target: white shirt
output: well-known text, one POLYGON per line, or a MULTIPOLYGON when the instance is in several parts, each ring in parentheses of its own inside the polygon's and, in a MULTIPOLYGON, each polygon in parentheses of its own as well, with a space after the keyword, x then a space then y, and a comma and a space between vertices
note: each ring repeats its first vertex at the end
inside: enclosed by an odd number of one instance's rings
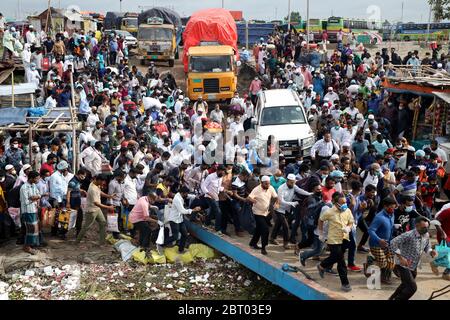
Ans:
POLYGON ((175 112, 177 115, 181 113, 181 109, 183 105, 183 102, 179 100, 175 102, 174 108, 175 112))
POLYGON ((99 151, 92 147, 90 147, 86 149, 81 153, 80 157, 83 163, 87 170, 89 170, 94 177, 102 173, 102 165, 103 159, 99 151))
POLYGON ((114 179, 110 181, 108 188, 108 194, 115 194, 118 196, 116 197, 108 200, 110 204, 115 206, 118 207, 121 205, 121 199, 123 198, 124 190, 124 185, 119 183, 116 179, 114 179))
POLYGON ((207 197, 217 201, 219 200, 219 192, 223 191, 222 182, 222 178, 218 178, 217 173, 212 173, 202 182, 201 187, 202 191, 205 195, 207 197))
POLYGON ((137 201, 138 197, 137 189, 136 184, 137 180, 136 178, 132 179, 129 175, 127 175, 124 181, 123 188, 123 195, 130 205, 135 205, 137 201))
POLYGON ((351 147, 352 143, 353 144, 358 128, 356 127, 352 127, 352 129, 351 133, 348 129, 344 129, 344 131, 342 135, 341 146, 345 143, 349 143, 351 147))
POLYGON ((187 215, 192 213, 192 209, 185 209, 184 206, 184 200, 180 193, 177 193, 174 197, 172 203, 172 204, 167 217, 167 221, 171 221, 176 223, 180 223, 183 222, 183 215, 187 215))
POLYGON ((330 131, 332 138, 339 146, 341 146, 343 142, 343 139, 345 131, 348 131, 340 126, 337 130, 336 127, 332 127, 330 131))
POLYGON ((210 116, 211 120, 215 121, 219 123, 222 123, 224 116, 224 115, 222 110, 216 111, 218 110, 213 110, 210 114, 210 116))
POLYGON ((329 91, 324 97, 324 99, 327 99, 328 97, 329 102, 331 102, 334 106, 334 101, 339 100, 339 96, 336 92, 332 91, 331 94, 329 91))
POLYGON ((313 158, 313 160, 316 156, 316 151, 320 157, 330 157, 335 153, 339 152, 339 147, 336 142, 332 138, 330 142, 326 142, 324 141, 326 140, 322 139, 315 143, 311 150, 311 154, 313 158))
POLYGON ((364 178, 367 172, 367 176, 366 178, 363 182, 363 191, 366 187, 366 186, 370 184, 374 186, 375 187, 377 187, 379 180, 379 178, 377 174, 373 175, 368 171, 363 171, 360 175, 361 179, 365 179, 364 178))
POLYGON ((35 33, 30 31, 28 33, 27 31, 26 37, 27 43, 32 44, 37 44, 37 38, 35 33))
POLYGON ((100 121, 98 114, 96 114, 90 113, 87 119, 87 124, 91 129, 96 127, 96 123, 100 121))
POLYGON ((234 122, 230 124, 230 129, 232 137, 237 136, 240 131, 244 131, 244 128, 242 122, 238 122, 234 121, 234 122))
POLYGON ((55 99, 51 96, 49 96, 46 100, 44 107, 45 108, 50 109, 55 108, 57 107, 57 103, 56 99, 55 99))
POLYGON ((349 107, 347 107, 344 111, 344 113, 348 113, 351 117, 353 119, 355 119, 356 115, 360 112, 359 111, 355 106, 353 109, 349 107))

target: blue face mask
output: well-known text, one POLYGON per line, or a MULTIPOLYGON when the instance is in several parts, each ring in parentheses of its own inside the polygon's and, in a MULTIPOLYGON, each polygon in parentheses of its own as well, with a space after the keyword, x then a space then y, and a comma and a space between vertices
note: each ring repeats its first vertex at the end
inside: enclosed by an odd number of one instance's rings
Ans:
POLYGON ((410 207, 405 207, 405 212, 408 213, 412 212, 413 210, 413 206, 408 206, 410 207))
POLYGON ((348 205, 346 204, 344 204, 338 207, 341 212, 343 212, 347 210, 348 209, 348 205))

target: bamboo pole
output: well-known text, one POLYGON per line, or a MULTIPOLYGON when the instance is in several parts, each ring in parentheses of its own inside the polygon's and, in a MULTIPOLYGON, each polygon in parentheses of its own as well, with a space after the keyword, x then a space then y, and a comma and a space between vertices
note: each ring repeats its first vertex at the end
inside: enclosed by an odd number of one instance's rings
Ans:
POLYGON ((12 107, 15 107, 15 99, 14 84, 14 71, 11 75, 12 79, 12 107))
POLYGON ((33 162, 33 154, 31 144, 32 144, 33 136, 33 132, 32 125, 30 122, 29 132, 28 130, 29 146, 29 152, 30 164, 34 163, 33 162))

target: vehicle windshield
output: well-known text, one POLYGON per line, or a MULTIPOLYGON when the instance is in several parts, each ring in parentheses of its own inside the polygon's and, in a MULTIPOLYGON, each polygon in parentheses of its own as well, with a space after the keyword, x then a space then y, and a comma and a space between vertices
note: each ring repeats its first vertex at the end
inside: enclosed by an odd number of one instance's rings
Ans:
POLYGON ((262 113, 261 120, 261 126, 287 125, 294 124, 306 124, 305 116, 300 106, 281 106, 279 107, 273 107, 264 109, 262 113))
POLYGON ((132 34, 127 31, 116 31, 116 32, 119 36, 128 37, 132 36, 132 34))
POLYGON ((165 28, 142 28, 139 30, 139 34, 138 38, 144 40, 154 40, 171 41, 172 39, 173 34, 173 30, 165 28))
POLYGON ((125 26, 130 27, 137 27, 138 25, 138 19, 136 18, 126 18, 122 20, 125 22, 123 22, 125 26))
POLYGON ((227 72, 232 71, 232 63, 231 56, 227 55, 221 56, 192 56, 190 59, 190 72, 227 72))

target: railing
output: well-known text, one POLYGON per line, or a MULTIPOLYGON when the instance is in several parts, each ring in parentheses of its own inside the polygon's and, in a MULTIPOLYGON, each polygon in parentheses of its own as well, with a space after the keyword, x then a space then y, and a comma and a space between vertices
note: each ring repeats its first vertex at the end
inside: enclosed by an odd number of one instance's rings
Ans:
POLYGON ((450 75, 444 72, 439 72, 439 70, 431 68, 430 66, 415 66, 407 65, 409 66, 399 65, 394 65, 393 69, 395 72, 395 76, 388 76, 388 78, 396 79, 400 79, 404 80, 413 79, 417 81, 429 81, 436 80, 446 82, 450 82, 450 75))

